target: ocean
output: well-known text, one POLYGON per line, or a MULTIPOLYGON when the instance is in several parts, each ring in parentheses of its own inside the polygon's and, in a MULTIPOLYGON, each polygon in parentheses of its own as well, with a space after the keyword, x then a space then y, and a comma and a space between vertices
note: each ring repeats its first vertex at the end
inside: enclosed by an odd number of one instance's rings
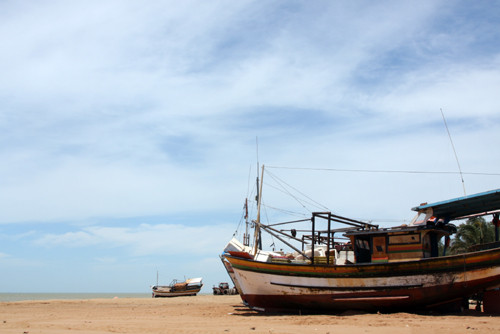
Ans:
POLYGON ((119 298, 151 298, 151 293, 0 293, 0 302, 24 301, 25 300, 58 300, 62 299, 69 300, 73 299, 77 300, 86 299, 112 299, 116 297, 119 298))

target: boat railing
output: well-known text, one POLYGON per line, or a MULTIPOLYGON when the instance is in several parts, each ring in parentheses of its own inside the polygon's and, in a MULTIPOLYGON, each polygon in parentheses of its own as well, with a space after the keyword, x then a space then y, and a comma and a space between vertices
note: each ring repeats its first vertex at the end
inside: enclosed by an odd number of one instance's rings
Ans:
POLYGON ((336 232, 351 230, 355 229, 357 230, 378 229, 378 225, 375 225, 357 220, 352 219, 332 214, 331 212, 313 212, 311 219, 312 224, 311 243, 312 254, 311 259, 312 264, 320 264, 327 263, 325 264, 335 263, 335 259, 331 259, 333 252, 332 246, 334 246, 334 236, 336 232), (323 243, 327 245, 326 256, 324 260, 320 258, 315 259, 315 244, 319 244, 323 243), (318 223, 317 218, 322 219, 327 222, 326 237, 321 235, 317 225, 318 223), (348 226, 348 228, 332 229, 332 223, 340 223, 348 226))
POLYGON ((469 253, 470 252, 473 252, 487 250, 491 249, 498 248, 500 247, 500 241, 495 241, 497 242, 493 242, 482 244, 474 245, 468 248, 469 253))
MULTIPOLYGON (((378 229, 378 225, 376 225, 332 214, 331 212, 313 212, 311 218, 271 224, 268 225, 260 223, 261 229, 282 242, 295 251, 301 256, 300 261, 304 261, 313 264, 335 264, 336 260, 335 252, 341 250, 336 248, 340 245, 336 240, 343 239, 337 235, 352 231, 369 230, 378 229), (311 225, 309 229, 297 229, 290 227, 286 229, 278 229, 277 227, 281 225, 291 225, 310 221, 311 225), (288 241, 295 241, 301 244, 300 248, 293 245, 288 241), (340 224, 344 224, 344 227, 334 228, 334 224, 340 224), (321 254, 316 254, 319 249, 323 249, 321 254)), ((290 261, 290 259, 275 257, 273 261, 290 261)))

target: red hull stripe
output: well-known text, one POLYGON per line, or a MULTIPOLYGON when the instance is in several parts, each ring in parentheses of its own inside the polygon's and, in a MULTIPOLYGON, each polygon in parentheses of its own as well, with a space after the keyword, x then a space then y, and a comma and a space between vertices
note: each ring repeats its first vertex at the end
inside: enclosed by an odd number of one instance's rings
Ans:
POLYGON ((393 252, 412 251, 421 251, 424 249, 420 246, 422 245, 407 245, 405 246, 390 246, 388 247, 388 251, 389 253, 393 252))

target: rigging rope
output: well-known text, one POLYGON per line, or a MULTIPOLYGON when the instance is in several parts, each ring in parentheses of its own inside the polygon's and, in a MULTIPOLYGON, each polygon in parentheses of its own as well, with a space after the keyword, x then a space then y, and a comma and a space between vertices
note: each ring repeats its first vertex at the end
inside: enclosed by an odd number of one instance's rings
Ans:
POLYGON ((464 192, 464 195, 466 195, 465 183, 463 178, 463 174, 461 170, 461 168, 458 157, 449 129, 443 112, 442 109, 440 109, 445 126, 448 134, 456 160, 458 167, 464 192))
POLYGON ((500 176, 500 173, 495 173, 473 172, 465 172, 439 171, 427 171, 405 170, 381 170, 359 169, 348 169, 326 168, 298 167, 274 166, 267 165, 266 168, 280 169, 303 170, 323 171, 340 172, 350 172, 373 173, 389 173, 412 174, 457 174, 470 175, 493 176, 500 176))
POLYGON ((307 211, 312 212, 312 210, 308 209, 300 200, 300 199, 295 196, 288 191, 283 185, 285 185, 298 193, 303 196, 310 201, 309 203, 306 201, 302 201, 310 205, 312 205, 322 209, 323 210, 329 210, 327 207, 310 198, 310 197, 300 191, 284 181, 272 173, 266 170, 266 173, 277 182, 286 193, 293 198, 307 210, 307 211))

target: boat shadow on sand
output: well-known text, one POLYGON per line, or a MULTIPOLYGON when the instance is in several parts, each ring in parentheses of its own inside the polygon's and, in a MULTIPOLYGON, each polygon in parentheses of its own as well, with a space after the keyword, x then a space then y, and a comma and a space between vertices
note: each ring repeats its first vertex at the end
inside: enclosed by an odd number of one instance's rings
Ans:
POLYGON ((232 315, 244 317, 269 317, 313 315, 321 316, 321 315, 345 317, 363 315, 368 315, 373 314, 382 315, 402 314, 402 313, 420 316, 452 316, 475 317, 498 317, 498 314, 494 314, 482 312, 473 309, 457 311, 435 310, 416 310, 412 312, 391 311, 378 312, 380 311, 372 312, 357 310, 348 310, 340 312, 330 312, 307 310, 300 310, 276 312, 260 312, 250 309, 243 305, 232 305, 234 312, 230 313, 232 315))

